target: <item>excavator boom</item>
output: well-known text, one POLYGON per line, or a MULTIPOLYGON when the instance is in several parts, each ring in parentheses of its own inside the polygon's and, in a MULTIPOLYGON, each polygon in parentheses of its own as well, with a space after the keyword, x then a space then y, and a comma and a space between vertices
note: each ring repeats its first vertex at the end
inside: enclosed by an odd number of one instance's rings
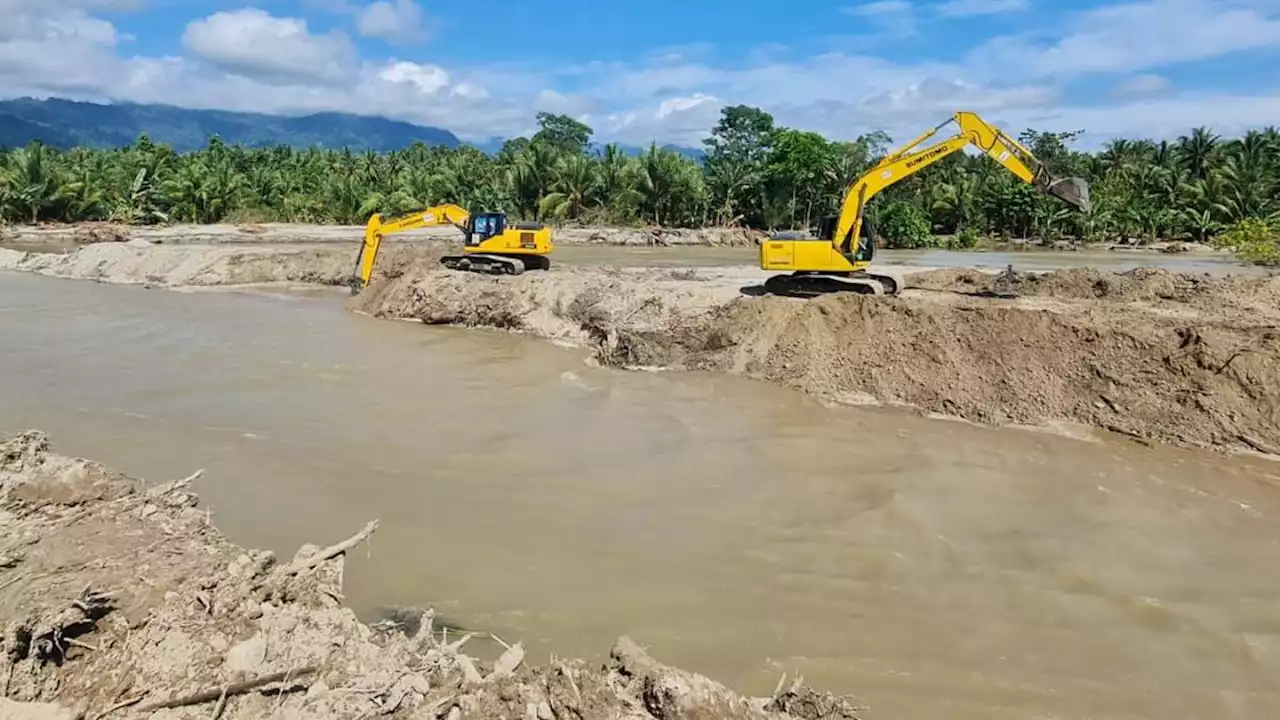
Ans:
POLYGON ((793 280, 804 277, 802 283, 812 287, 848 289, 852 285, 839 280, 853 278, 855 288, 897 293, 897 282, 887 276, 871 276, 865 272, 874 254, 874 235, 864 227, 867 203, 886 188, 915 174, 970 145, 975 146, 1020 179, 1084 212, 1090 209, 1089 187, 1084 180, 1077 178, 1058 179, 1022 144, 972 112, 958 112, 951 118, 886 156, 850 185, 843 198, 839 213, 816 238, 780 234, 761 243, 760 267, 766 270, 791 270, 793 275, 772 277, 773 289, 785 291, 797 284, 793 280), (958 133, 939 142, 925 146, 927 142, 952 122, 958 126, 958 133))

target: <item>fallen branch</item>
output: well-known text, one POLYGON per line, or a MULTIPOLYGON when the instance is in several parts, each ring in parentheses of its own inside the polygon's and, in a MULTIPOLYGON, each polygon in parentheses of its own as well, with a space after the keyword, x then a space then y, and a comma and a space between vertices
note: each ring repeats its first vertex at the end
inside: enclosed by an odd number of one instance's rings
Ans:
POLYGON ((369 538, 379 525, 379 520, 375 519, 367 524, 359 533, 341 542, 324 549, 308 557, 299 559, 282 568, 280 572, 287 576, 296 575, 314 568, 326 561, 347 552, 369 538))
POLYGON ((220 695, 211 715, 209 720, 219 720, 226 706, 227 696, 227 691, 225 687, 220 695))
POLYGON ((286 671, 268 674, 255 679, 204 690, 187 696, 150 704, 139 708, 137 712, 152 712, 156 710, 189 706, 239 695, 273 683, 303 675, 318 672, 319 666, 307 666, 286 671))
POLYGON ((507 649, 495 663, 493 671, 485 678, 488 681, 499 678, 512 675, 524 660, 525 652, 522 643, 517 642, 514 646, 509 646, 507 649))
POLYGON ((100 720, 113 713, 124 708, 129 707, 138 703, 145 698, 145 693, 134 697, 123 700, 113 705, 94 717, 94 720, 100 720))
POLYGON ((146 497, 155 498, 161 497, 179 489, 187 487, 190 483, 200 478, 205 473, 204 469, 199 469, 188 477, 170 482, 157 485, 147 489, 145 492, 146 497))
POLYGON ((1257 439, 1242 433, 1237 436, 1239 440, 1258 452, 1269 455, 1280 455, 1280 451, 1268 445, 1257 439))

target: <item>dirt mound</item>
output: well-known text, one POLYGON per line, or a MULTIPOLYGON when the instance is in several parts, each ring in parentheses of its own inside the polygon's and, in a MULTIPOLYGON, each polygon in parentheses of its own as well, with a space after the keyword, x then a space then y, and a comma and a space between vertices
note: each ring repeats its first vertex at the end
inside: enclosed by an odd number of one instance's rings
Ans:
POLYGON ((380 317, 411 318, 430 324, 494 327, 597 347, 599 353, 630 365, 668 364, 663 342, 648 349, 646 334, 663 335, 694 322, 739 293, 736 288, 705 281, 681 279, 670 272, 645 269, 561 269, 551 273, 529 273, 512 279, 436 270, 426 273, 407 272, 388 280, 379 279, 355 300, 355 309, 380 317))
POLYGON ((1164 300, 1186 303, 1227 298, 1242 295, 1252 300, 1280 300, 1280 277, 1262 278, 1224 278, 1201 274, 1182 273, 1159 268, 1139 268, 1122 272, 1111 272, 1090 268, 1074 268, 1042 273, 1007 271, 992 273, 969 269, 948 269, 914 273, 907 275, 907 288, 997 297, 1037 296, 1070 299, 1101 299, 1125 301, 1153 301, 1164 300))
POLYGON ((795 684, 766 699, 746 699, 701 676, 661 665, 625 637, 619 640, 603 667, 559 659, 539 668, 525 665, 523 647, 514 644, 492 664, 474 660, 462 651, 471 637, 436 628, 431 611, 421 612, 411 632, 392 624, 366 625, 341 604, 344 554, 377 530, 376 520, 347 540, 325 548, 304 546, 290 562, 278 564, 271 553, 238 548, 220 535, 187 486, 200 475, 150 487, 90 462, 54 454, 42 432, 27 432, 0 445, 0 710, 5 718, 111 717, 116 718, 366 718, 370 717, 479 718, 856 718, 856 709, 849 699, 820 694, 795 684))
POLYGON ((110 223, 83 223, 75 226, 73 237, 75 242, 83 244, 106 242, 125 242, 132 238, 128 227, 110 223))
POLYGON ((1199 446, 1280 448, 1280 330, 1214 322, 1190 324, 1153 317, 1123 317, 1123 308, 1106 307, 1075 314, 994 305, 928 304, 845 295, 826 297, 802 304, 772 300, 734 303, 699 331, 675 339, 691 347, 689 366, 705 369, 734 371, 833 397, 869 397, 992 424, 1037 424, 1053 420, 1069 420, 1142 438, 1199 446), (706 338, 715 336, 725 348, 706 351, 706 338))

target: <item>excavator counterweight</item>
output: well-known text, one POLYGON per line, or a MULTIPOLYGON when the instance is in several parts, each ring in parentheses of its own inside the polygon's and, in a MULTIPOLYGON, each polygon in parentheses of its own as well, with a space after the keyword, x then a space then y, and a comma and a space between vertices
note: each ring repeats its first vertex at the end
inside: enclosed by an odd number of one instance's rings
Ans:
POLYGON ((765 290, 773 294, 806 296, 841 290, 873 294, 895 294, 900 290, 897 281, 889 276, 866 272, 875 254, 877 239, 866 215, 867 203, 888 187, 971 145, 975 146, 1023 181, 1083 212, 1088 212, 1091 206, 1088 183, 1080 178, 1056 178, 1024 145, 972 112, 958 112, 953 117, 886 156, 850 185, 845 194, 838 215, 823 220, 814 236, 798 236, 795 232, 777 233, 760 243, 760 267, 765 270, 787 271, 791 274, 772 276, 765 284, 765 290), (952 122, 958 126, 958 132, 951 137, 928 146, 921 146, 952 122))

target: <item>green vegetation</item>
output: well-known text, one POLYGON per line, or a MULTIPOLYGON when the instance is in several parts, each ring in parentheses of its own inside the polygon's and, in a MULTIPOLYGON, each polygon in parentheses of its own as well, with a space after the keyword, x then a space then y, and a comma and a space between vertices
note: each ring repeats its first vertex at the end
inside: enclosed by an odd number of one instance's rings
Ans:
MULTIPOLYGON (((703 164, 657 145, 634 157, 614 144, 591 152, 591 128, 569 117, 542 113, 534 137, 509 140, 493 158, 471 147, 430 147, 420 143, 388 153, 227 145, 215 137, 201 150, 179 154, 144 137, 123 148, 55 150, 37 143, 0 154, 0 220, 11 222, 109 220, 129 223, 278 221, 312 223, 363 223, 372 212, 395 213, 446 201, 474 209, 501 209, 521 218, 563 222, 697 226, 737 224, 766 229, 805 228, 836 209, 842 190, 890 147, 891 139, 877 132, 850 142, 832 142, 814 133, 776 126, 771 115, 750 106, 726 107, 706 144, 703 164)), ((1173 143, 1118 139, 1093 155, 1069 149, 1077 133, 1023 132, 1021 138, 1058 176, 1081 175, 1092 184, 1093 210, 1083 215, 1025 185, 984 156, 957 154, 891 188, 872 205, 876 227, 890 246, 971 248, 979 237, 1100 240, 1190 240, 1214 242, 1256 262, 1280 262, 1275 233, 1280 223, 1280 135, 1274 127, 1227 140, 1199 127, 1173 143)))

